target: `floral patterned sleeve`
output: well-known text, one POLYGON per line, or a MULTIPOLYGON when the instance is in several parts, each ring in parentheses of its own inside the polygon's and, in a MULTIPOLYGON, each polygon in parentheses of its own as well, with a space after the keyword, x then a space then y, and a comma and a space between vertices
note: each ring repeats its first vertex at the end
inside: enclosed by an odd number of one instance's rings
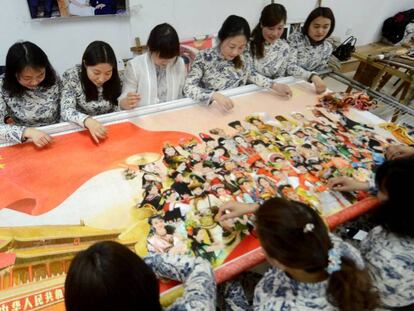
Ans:
POLYGON ((253 64, 253 60, 252 57, 249 52, 249 48, 248 50, 247 48, 243 54, 243 58, 246 63, 245 65, 248 72, 248 81, 258 86, 266 88, 270 88, 273 84, 272 80, 257 72, 253 64))
POLYGON ((329 68, 328 62, 331 57, 333 51, 333 47, 331 43, 327 42, 326 46, 321 56, 321 64, 314 70, 317 71, 321 71, 329 68))
POLYGON ((265 88, 269 88, 271 87, 273 83, 272 80, 258 73, 257 72, 253 67, 251 67, 251 71, 249 77, 248 76, 248 81, 257 85, 258 86, 265 88))
POLYGON ((306 70, 300 66, 298 65, 297 56, 297 50, 299 46, 299 41, 297 36, 291 35, 287 40, 289 44, 290 48, 291 58, 290 56, 290 61, 287 67, 287 71, 288 75, 304 79, 302 80, 308 81, 312 72, 306 70))
POLYGON ((201 87, 204 72, 205 68, 205 61, 203 56, 203 52, 199 52, 191 66, 190 72, 188 74, 184 86, 183 91, 185 96, 189 97, 194 100, 199 101, 208 101, 212 95, 213 91, 207 90, 201 87))
POLYGON ((185 256, 179 256, 168 254, 153 254, 144 258, 145 262, 150 266, 158 277, 173 279, 184 283, 184 295, 178 299, 169 307, 165 310, 174 311, 198 310, 203 311, 211 310, 216 311, 216 284, 214 278, 213 272, 209 263, 201 258, 196 258, 185 256))
POLYGON ((333 234, 329 234, 331 240, 334 246, 339 252, 342 256, 346 257, 354 262, 358 269, 363 269, 365 268, 365 264, 361 254, 359 250, 358 250, 350 244, 346 242, 345 242, 340 238, 333 234))
MULTIPOLYGON (((26 127, 14 125, 9 125, 4 123, 5 118, 7 115, 7 106, 2 93, 0 93, 0 140, 2 140, 6 142, 11 142, 18 143, 22 142, 22 138, 25 128, 26 127)), ((0 89, 2 88, 0 84, 0 89)))
POLYGON ((84 122, 89 116, 81 112, 76 109, 77 102, 77 98, 80 97, 80 93, 83 92, 80 80, 78 71, 76 67, 68 70, 63 74, 62 79, 63 87, 62 91, 61 104, 61 117, 63 121, 73 122, 78 124, 79 126, 84 127, 84 122))
POLYGON ((298 31, 289 36, 288 42, 293 52, 296 53, 296 62, 292 63, 288 66, 288 74, 297 77, 308 80, 311 74, 325 69, 328 67, 328 62, 333 50, 332 45, 326 40, 317 45, 312 45, 308 37, 298 31))
POLYGON ((365 239, 361 241, 360 250, 364 257, 373 282, 379 294, 381 301, 384 306, 395 307, 400 307, 414 304, 414 238, 408 236, 398 235, 387 230, 381 226, 377 226, 370 231, 365 239))
POLYGON ((290 52, 292 56, 292 61, 288 63, 287 70, 286 70, 289 76, 292 76, 296 78, 300 78, 306 81, 308 81, 312 73, 311 71, 308 71, 299 66, 297 62, 297 51, 293 48, 292 47, 290 52))

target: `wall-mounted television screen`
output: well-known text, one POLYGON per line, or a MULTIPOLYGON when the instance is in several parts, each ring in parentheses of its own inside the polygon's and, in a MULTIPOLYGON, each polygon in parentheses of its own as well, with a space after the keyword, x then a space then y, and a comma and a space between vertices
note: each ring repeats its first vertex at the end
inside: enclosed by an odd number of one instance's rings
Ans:
POLYGON ((30 12, 31 19, 46 18, 69 17, 80 16, 89 16, 112 15, 125 15, 128 13, 127 0, 27 0, 30 12))

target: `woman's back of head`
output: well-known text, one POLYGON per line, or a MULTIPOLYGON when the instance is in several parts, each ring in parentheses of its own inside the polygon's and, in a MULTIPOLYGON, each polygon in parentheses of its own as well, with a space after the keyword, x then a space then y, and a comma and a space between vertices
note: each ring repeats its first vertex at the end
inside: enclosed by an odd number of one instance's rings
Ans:
POLYGON ((414 237, 414 226, 411 215, 412 213, 411 209, 412 191, 412 179, 414 175, 414 156, 398 159, 384 162, 377 170, 376 175, 376 182, 379 192, 385 199, 378 208, 376 215, 379 222, 386 230, 404 236, 414 237))
POLYGON ((341 310, 372 310, 378 305, 378 296, 373 292, 370 278, 366 270, 360 270, 352 260, 339 254, 333 256, 336 252, 323 221, 316 211, 302 203, 279 198, 272 198, 262 204, 256 212, 256 226, 261 244, 268 256, 286 267, 302 270, 306 273, 324 275, 328 279, 327 294, 327 300, 341 310))
POLYGON ((65 283, 65 305, 67 311, 118 310, 132 311, 141 310, 161 310, 159 299, 159 293, 158 282, 153 272, 145 263, 142 259, 126 247, 118 243, 110 241, 105 241, 94 244, 86 250, 79 253, 72 262, 67 275, 65 283))

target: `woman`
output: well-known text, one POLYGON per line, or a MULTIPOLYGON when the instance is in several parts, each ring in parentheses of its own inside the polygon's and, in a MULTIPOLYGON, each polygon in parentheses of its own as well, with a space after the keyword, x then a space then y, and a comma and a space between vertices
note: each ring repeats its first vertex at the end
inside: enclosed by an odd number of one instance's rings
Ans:
POLYGON ((18 143, 27 140, 31 141, 38 147, 43 147, 52 142, 52 138, 46 133, 35 128, 36 127, 53 124, 58 122, 60 117, 59 112, 59 106, 61 87, 59 80, 44 51, 34 44, 27 41, 16 43, 10 47, 6 57, 6 69, 5 74, 0 80, 0 139, 9 142, 18 143), (6 117, 9 117, 8 125, 4 122, 6 117))
POLYGON ((358 251, 350 245, 328 232, 326 225, 323 220, 314 209, 305 204, 280 198, 273 198, 264 202, 261 206, 234 202, 226 202, 220 209, 221 221, 233 217, 239 212, 254 211, 256 229, 259 239, 267 260, 271 267, 255 287, 252 307, 244 299, 244 293, 237 280, 229 284, 225 296, 229 307, 225 310, 338 310, 342 311, 361 310, 376 310, 379 303, 378 297, 371 278, 358 251), (237 303, 238 308, 230 308, 237 303))
POLYGON ((210 263, 200 258, 192 258, 184 255, 160 254, 151 254, 142 259, 133 252, 126 246, 113 241, 104 241, 95 244, 76 255, 71 264, 65 282, 65 306, 67 311, 116 310, 130 311, 135 310, 150 310, 154 311, 169 310, 215 310, 216 290, 216 285, 210 263), (163 308, 160 303, 160 292, 157 277, 176 280, 183 283, 184 291, 182 297, 176 299, 169 307, 163 308))
POLYGON ((334 30, 335 24, 335 19, 332 10, 326 7, 318 7, 310 13, 305 22, 301 32, 294 33, 288 38, 288 42, 292 50, 296 55, 296 63, 289 64, 287 69, 289 75, 295 76, 314 83, 315 89, 318 94, 322 93, 326 90, 326 86, 322 79, 318 76, 316 72, 327 68, 327 64, 333 50, 332 45, 326 39, 331 35, 334 30))
POLYGON ((105 138, 107 133, 106 128, 90 116, 93 116, 112 112, 117 109, 117 99, 121 92, 121 85, 118 73, 117 62, 114 52, 110 45, 101 41, 93 41, 86 49, 82 58, 82 64, 74 67, 66 71, 63 75, 63 86, 61 108, 61 115, 63 120, 76 123, 80 126, 88 129, 92 137, 96 143, 105 138))
POLYGON ((284 6, 280 4, 273 3, 266 6, 262 11, 259 23, 252 32, 252 37, 250 45, 250 48, 253 59, 254 67, 257 72, 269 78, 274 79, 280 77, 286 76, 286 72, 288 64, 295 61, 290 52, 289 46, 286 41, 280 38, 283 34, 287 16, 286 10, 284 6))
POLYGON ((119 100, 120 107, 123 109, 131 109, 140 106, 144 106, 174 100, 182 97, 182 90, 186 74, 186 71, 183 59, 179 57, 180 49, 179 40, 176 30, 170 25, 165 23, 156 26, 151 32, 147 44, 149 52, 136 57, 128 62, 125 72, 123 90, 119 100))
POLYGON ((197 55, 186 80, 184 87, 184 94, 194 100, 207 102, 210 106, 213 102, 226 111, 232 109, 233 103, 231 99, 219 92, 219 91, 244 85, 248 82, 253 82, 259 86, 271 88, 280 94, 286 96, 291 96, 291 91, 289 87, 282 84, 274 83, 269 79, 255 72, 250 55, 244 52, 250 36, 250 28, 246 20, 240 16, 230 15, 224 22, 218 34, 219 42, 218 47, 203 50, 197 55))
MULTIPOLYGON (((342 176, 330 179, 328 184, 333 191, 367 191, 376 195, 380 203, 370 219, 376 225, 361 242, 360 246, 361 252, 365 258, 370 273, 378 290, 384 310, 414 310, 414 304, 414 280, 412 276, 414 271, 414 233, 411 214, 411 210, 408 205, 411 199, 412 185, 411 180, 414 173, 414 149, 407 146, 399 146, 393 145, 387 149, 387 160, 376 171, 375 182, 361 182, 349 177, 342 176)), ((362 223, 357 223, 358 230, 362 223)))

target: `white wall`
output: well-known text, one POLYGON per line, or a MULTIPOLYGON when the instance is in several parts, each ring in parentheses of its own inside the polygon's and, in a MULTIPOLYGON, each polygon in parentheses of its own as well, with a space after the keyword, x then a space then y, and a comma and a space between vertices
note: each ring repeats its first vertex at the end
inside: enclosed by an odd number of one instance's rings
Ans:
POLYGON ((400 11, 404 11, 409 9, 414 8, 414 0, 366 0, 362 1, 354 0, 349 0, 345 1, 341 0, 323 0, 323 5, 332 8, 336 17, 337 25, 333 35, 338 36, 343 40, 348 37, 348 34, 356 36, 358 39, 357 45, 363 45, 380 40, 382 24, 385 19, 394 15, 400 11))
MULTIPOLYGON (((56 69, 61 73, 66 69, 79 62, 86 46, 93 40, 103 40, 111 44, 119 58, 127 58, 132 56, 129 49, 134 43, 134 37, 140 36, 142 44, 146 42, 150 30, 157 24, 163 22, 169 22, 176 28, 181 40, 205 34, 216 33, 227 15, 234 14, 243 16, 249 21, 252 28, 257 24, 261 8, 270 1, 258 0, 130 0, 131 12, 131 17, 96 17, 74 18, 66 20, 31 21, 26 0, 0 0, 7 3, 0 12, 0 64, 4 64, 8 48, 15 42, 22 39, 33 41, 44 49, 56 69)), ((400 0, 396 1, 384 0, 323 0, 323 5, 331 7, 334 11, 337 21, 337 27, 334 34, 342 39, 346 37, 347 31, 357 36, 359 45, 366 44, 378 40, 382 23, 384 19, 400 11, 414 7, 414 0, 400 0)), ((288 15, 288 20, 295 21, 304 20, 309 12, 316 6, 316 0, 278 0, 287 7, 288 15)))
POLYGON ((170 23, 177 31, 181 39, 186 39, 201 35, 217 33, 221 25, 227 16, 231 14, 239 15, 246 18, 252 28, 257 24, 261 10, 265 4, 271 1, 257 0, 160 0, 130 0, 130 5, 132 9, 131 27, 133 36, 139 36, 145 43, 151 29, 157 24, 164 21, 170 23))
POLYGON ((61 73, 68 68, 80 62, 84 50, 89 43, 94 40, 103 40, 110 43, 118 57, 125 57, 129 56, 129 46, 130 36, 129 27, 130 23, 128 17, 89 17, 68 19, 36 20, 31 20, 26 0, 0 0, 8 3, 7 5, 3 5, 0 14, 0 64, 4 64, 8 48, 17 41, 22 40, 29 40, 39 45, 47 54, 53 66, 61 73))

